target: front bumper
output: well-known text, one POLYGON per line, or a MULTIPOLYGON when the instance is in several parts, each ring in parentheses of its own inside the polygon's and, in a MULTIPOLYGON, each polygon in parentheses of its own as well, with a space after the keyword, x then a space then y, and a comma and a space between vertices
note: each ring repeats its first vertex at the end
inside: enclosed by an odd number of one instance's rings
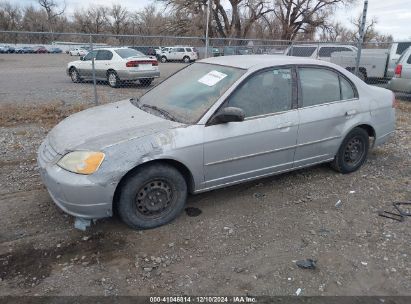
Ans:
POLYGON ((61 155, 56 154, 53 157, 52 149, 45 140, 40 147, 38 157, 38 164, 42 180, 55 204, 65 212, 76 217, 88 219, 97 219, 112 216, 112 204, 115 188, 114 186, 98 184, 90 179, 91 176, 72 173, 61 168, 56 164, 61 155))

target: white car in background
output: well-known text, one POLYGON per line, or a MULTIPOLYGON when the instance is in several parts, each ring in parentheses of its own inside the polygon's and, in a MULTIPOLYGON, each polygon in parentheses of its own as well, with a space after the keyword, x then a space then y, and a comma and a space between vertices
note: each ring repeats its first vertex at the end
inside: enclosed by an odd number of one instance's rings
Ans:
POLYGON ((140 84, 148 86, 156 78, 160 76, 157 59, 147 56, 136 50, 125 47, 120 48, 100 48, 90 52, 79 60, 68 63, 66 72, 70 77, 73 82, 77 83, 87 79, 93 79, 92 59, 94 58, 94 67, 96 80, 107 81, 111 87, 117 87, 126 81, 134 81, 139 80, 140 84))
POLYGON ((76 48, 69 51, 70 56, 83 56, 87 55, 88 51, 84 49, 80 48, 76 48))
POLYGON ((160 59, 162 63, 164 63, 168 61, 182 61, 186 63, 197 60, 198 58, 198 54, 196 49, 192 47, 178 46, 174 47, 168 47, 163 49, 161 55, 160 59))

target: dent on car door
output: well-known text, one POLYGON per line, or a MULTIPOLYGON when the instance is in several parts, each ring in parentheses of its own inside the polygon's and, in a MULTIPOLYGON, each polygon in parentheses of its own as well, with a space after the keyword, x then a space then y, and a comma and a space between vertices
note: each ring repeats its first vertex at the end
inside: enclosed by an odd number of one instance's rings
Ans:
POLYGON ((362 111, 361 104, 358 99, 355 87, 351 82, 340 74, 333 70, 319 67, 302 67, 298 69, 300 93, 299 94, 299 125, 297 145, 294 162, 294 167, 300 167, 333 159, 338 149, 345 131, 350 125, 354 125, 362 111))
POLYGON ((267 175, 292 168, 298 128, 298 111, 291 106, 296 95, 293 84, 292 68, 277 68, 260 72, 246 79, 224 102, 223 107, 239 107, 245 112, 245 120, 240 122, 230 122, 205 127, 204 138, 204 164, 205 188, 211 188, 255 177, 267 175))

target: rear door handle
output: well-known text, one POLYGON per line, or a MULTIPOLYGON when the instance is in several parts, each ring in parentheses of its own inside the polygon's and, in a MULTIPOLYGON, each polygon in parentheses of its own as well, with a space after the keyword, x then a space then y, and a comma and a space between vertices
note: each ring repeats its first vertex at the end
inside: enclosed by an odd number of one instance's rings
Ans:
POLYGON ((346 116, 351 116, 356 114, 358 112, 355 110, 350 110, 346 112, 345 115, 346 116))

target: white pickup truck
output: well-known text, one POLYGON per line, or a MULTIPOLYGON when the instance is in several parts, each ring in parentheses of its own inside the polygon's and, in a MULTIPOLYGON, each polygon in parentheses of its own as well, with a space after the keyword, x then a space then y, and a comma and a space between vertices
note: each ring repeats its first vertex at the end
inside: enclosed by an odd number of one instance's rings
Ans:
MULTIPOLYGON (((387 80, 391 79, 394 75, 395 66, 402 53, 411 45, 411 41, 407 42, 398 42, 392 43, 390 49, 362 49, 361 57, 359 67, 360 77, 364 80, 369 78, 387 80)), ((353 72, 355 68, 357 52, 336 52, 331 54, 331 62, 341 66, 353 72)))

